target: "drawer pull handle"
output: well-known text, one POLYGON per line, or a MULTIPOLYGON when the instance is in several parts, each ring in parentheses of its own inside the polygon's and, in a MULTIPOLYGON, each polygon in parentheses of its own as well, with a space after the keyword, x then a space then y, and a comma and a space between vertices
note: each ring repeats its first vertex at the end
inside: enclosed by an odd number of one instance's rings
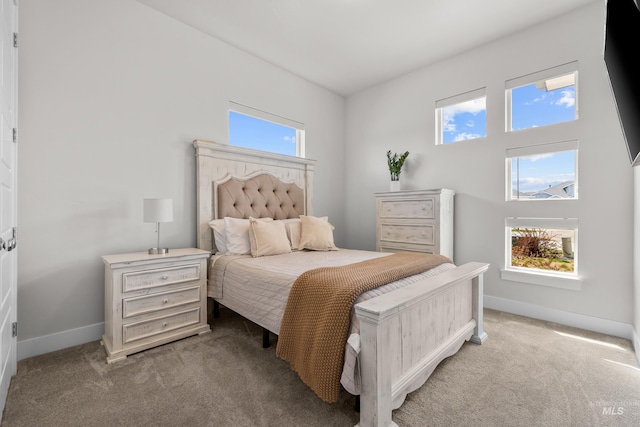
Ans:
POLYGON ((168 303, 168 299, 163 299, 162 302, 163 304, 167 304, 168 303))
POLYGON ((167 322, 163 322, 162 324, 162 328, 166 328, 168 324, 167 322))
POLYGON ((160 278, 163 280, 167 280, 168 279, 168 275, 165 275, 160 278))

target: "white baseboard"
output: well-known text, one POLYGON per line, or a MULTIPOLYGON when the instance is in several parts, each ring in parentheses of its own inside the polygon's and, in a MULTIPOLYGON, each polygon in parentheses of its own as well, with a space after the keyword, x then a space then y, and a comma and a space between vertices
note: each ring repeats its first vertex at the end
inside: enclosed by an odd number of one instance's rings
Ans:
MULTIPOLYGON (((639 344, 634 329, 631 324, 574 313, 568 312, 521 302, 484 295, 484 306, 488 308, 533 318, 557 323, 596 332, 624 338, 633 342, 635 350, 640 350, 639 344)), ((636 357, 638 357, 638 351, 636 351, 636 357)))
MULTIPOLYGON (((488 308, 561 324, 616 336, 628 339, 632 342, 638 363, 640 364, 640 338, 638 334, 630 324, 589 316, 557 310, 526 303, 484 295, 484 306, 488 308)), ((104 323, 96 324, 17 342, 17 361, 27 358, 101 339, 104 332, 104 323)))
POLYGON ((640 340, 637 332, 634 328, 633 333, 633 337, 632 342, 638 364, 640 365, 640 340))
POLYGON ((104 332, 104 322, 49 335, 38 337, 17 342, 17 360, 19 361, 23 359, 74 346, 101 339, 104 332))

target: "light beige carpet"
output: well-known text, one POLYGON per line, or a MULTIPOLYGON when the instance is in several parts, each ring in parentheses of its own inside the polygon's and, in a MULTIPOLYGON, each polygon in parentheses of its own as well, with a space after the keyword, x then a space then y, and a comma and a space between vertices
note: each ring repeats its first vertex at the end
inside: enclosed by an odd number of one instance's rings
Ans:
MULTIPOLYGON (((97 341, 20 361, 17 374, 12 380, 1 426, 338 426, 354 426, 358 420, 353 397, 343 393, 338 404, 327 404, 316 397, 275 353, 275 346, 262 350, 261 329, 222 307, 220 318, 213 321, 212 333, 185 339, 133 355, 123 361, 107 365, 104 350, 97 341)), ((491 310, 485 310, 485 329, 490 338, 481 346, 466 343, 458 354, 445 360, 421 389, 409 395, 403 406, 393 413, 394 422, 405 426, 640 426, 640 373, 630 341, 491 310)))

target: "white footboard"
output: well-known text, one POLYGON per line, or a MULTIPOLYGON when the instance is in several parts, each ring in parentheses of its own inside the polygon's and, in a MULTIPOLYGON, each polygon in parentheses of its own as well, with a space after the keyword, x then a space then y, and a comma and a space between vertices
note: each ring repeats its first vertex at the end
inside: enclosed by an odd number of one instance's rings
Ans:
POLYGON ((360 400, 360 427, 380 427, 397 426, 392 420, 392 410, 397 408, 404 402, 406 395, 423 385, 441 361, 457 352, 466 340, 481 344, 487 336, 482 327, 483 295, 482 275, 488 268, 489 264, 471 262, 448 271, 356 305, 356 314, 360 322, 361 347, 360 358, 362 389, 360 400))

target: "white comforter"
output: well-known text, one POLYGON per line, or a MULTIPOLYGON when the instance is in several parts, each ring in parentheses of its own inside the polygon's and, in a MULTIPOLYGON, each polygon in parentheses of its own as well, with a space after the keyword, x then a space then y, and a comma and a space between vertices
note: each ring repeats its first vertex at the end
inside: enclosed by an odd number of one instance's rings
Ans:
MULTIPOLYGON (((254 258, 249 255, 213 255, 210 262, 208 278, 208 296, 214 298, 228 308, 240 314, 244 317, 274 333, 279 334, 281 320, 285 309, 290 288, 298 276, 308 270, 320 267, 345 265, 389 255, 389 253, 343 249, 337 251, 322 252, 310 251, 298 251, 287 254, 254 258)), ((346 391, 354 395, 359 395, 361 390, 358 356, 360 347, 359 326, 358 320, 352 310, 352 323, 349 338, 345 346, 345 362, 341 382, 346 391)), ((455 267, 453 264, 443 264, 424 273, 406 278, 380 287, 363 294, 356 300, 356 304, 382 294, 455 267)))

